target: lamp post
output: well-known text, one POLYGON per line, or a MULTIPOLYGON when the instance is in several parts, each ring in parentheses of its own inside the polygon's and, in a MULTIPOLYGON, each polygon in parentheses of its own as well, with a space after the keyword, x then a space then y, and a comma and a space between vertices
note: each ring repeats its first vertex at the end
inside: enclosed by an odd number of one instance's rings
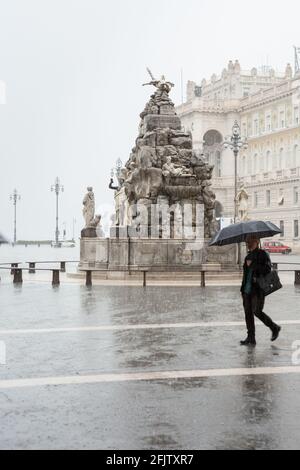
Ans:
POLYGON ((73 225, 72 233, 73 237, 72 240, 75 244, 75 226, 77 222, 76 218, 74 216, 73 219, 72 225, 73 225))
MULTIPOLYGON (((234 157, 234 223, 236 223, 238 218, 238 203, 237 199, 238 191, 238 157, 239 153, 242 148, 247 149, 248 147, 248 143, 246 138, 242 138, 240 132, 240 127, 237 120, 236 120, 232 129, 232 135, 227 138, 224 143, 224 148, 229 148, 233 151, 234 157)), ((241 245, 238 243, 237 262, 240 270, 242 266, 241 259, 241 245)))
POLYGON ((16 244, 17 240, 17 203, 21 198, 16 189, 15 189, 13 193, 10 196, 10 200, 13 201, 14 211, 14 244, 16 244))
POLYGON ((121 175, 121 171, 123 166, 123 163, 121 159, 119 158, 116 162, 116 167, 111 169, 111 176, 110 180, 109 189, 111 189, 117 191, 120 189, 119 186, 114 186, 114 179, 115 175, 118 179, 121 175))
POLYGON ((55 245, 56 247, 60 246, 59 243, 59 233, 60 235, 59 228, 59 216, 58 211, 59 207, 58 202, 60 192, 64 192, 64 188, 61 184, 59 178, 57 177, 55 181, 55 184, 51 186, 51 191, 56 193, 56 221, 55 240, 55 245))
POLYGON ((238 195, 238 161, 237 161, 239 153, 242 148, 247 149, 248 147, 248 143, 246 138, 242 138, 240 134, 240 126, 236 120, 232 129, 232 135, 226 138, 223 144, 225 148, 229 148, 233 151, 234 155, 234 223, 236 223, 238 216, 237 193, 238 195))

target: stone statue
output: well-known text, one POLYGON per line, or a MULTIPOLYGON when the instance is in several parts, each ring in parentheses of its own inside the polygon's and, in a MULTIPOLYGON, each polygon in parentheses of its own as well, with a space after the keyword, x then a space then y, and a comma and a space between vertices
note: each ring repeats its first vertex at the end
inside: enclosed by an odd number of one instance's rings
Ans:
POLYGON ((150 85, 154 86, 160 91, 169 93, 171 90, 175 85, 172 83, 168 81, 167 82, 164 75, 163 75, 160 80, 152 80, 148 83, 143 84, 143 86, 147 86, 150 85))
POLYGON ((238 205, 239 219, 241 221, 246 221, 250 220, 248 216, 248 212, 249 206, 248 204, 249 196, 243 185, 242 185, 237 195, 237 201, 236 201, 238 205))
POLYGON ((97 238, 98 236, 97 232, 99 231, 100 235, 100 237, 104 237, 104 234, 102 235, 103 232, 100 226, 100 232, 99 230, 99 226, 101 219, 101 215, 96 215, 90 222, 88 227, 85 227, 81 232, 81 238, 97 238))
POLYGON ((172 163, 172 159, 171 157, 167 157, 167 162, 163 165, 162 169, 163 171, 163 175, 166 177, 171 176, 175 176, 192 175, 192 171, 179 165, 174 165, 176 164, 172 163))
POLYGON ((214 216, 215 196, 211 186, 213 167, 207 164, 201 154, 193 150, 192 134, 184 129, 169 94, 174 85, 163 76, 159 81, 152 74, 148 69, 152 81, 143 85, 150 85, 155 87, 155 91, 151 96, 140 116, 141 120, 136 140, 124 169, 120 170, 118 177, 118 188, 114 185, 112 179, 110 185, 111 189, 119 189, 119 193, 115 195, 116 213, 116 225, 131 225, 133 218, 130 214, 122 220, 121 211, 124 201, 129 205, 144 201, 156 205, 161 197, 171 205, 183 200, 189 204, 204 203, 205 220, 205 235, 208 239, 214 229, 214 216))
POLYGON ((100 223, 101 219, 101 215, 96 215, 90 224, 90 227, 97 228, 100 223))
POLYGON ((94 220, 95 210, 95 200, 94 196, 93 189, 92 187, 88 187, 87 190, 88 191, 83 200, 83 218, 84 216, 86 226, 84 227, 86 228, 90 227, 93 220, 94 220))

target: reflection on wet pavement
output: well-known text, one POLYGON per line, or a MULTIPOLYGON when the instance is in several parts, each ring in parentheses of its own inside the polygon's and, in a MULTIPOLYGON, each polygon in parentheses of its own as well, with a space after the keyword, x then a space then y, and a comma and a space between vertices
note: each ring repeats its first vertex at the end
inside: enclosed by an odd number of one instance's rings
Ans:
POLYGON ((184 288, 172 287, 94 287, 90 289, 77 285, 64 285, 53 291, 50 286, 33 284, 15 288, 11 284, 0 285, 0 340, 5 341, 7 349, 7 364, 0 367, 0 384, 7 380, 24 379, 29 381, 29 387, 17 386, 0 389, 0 448, 92 448, 115 449, 255 449, 298 448, 300 439, 299 420, 300 404, 297 398, 300 382, 300 374, 283 374, 239 375, 234 371, 241 369, 280 368, 291 367, 292 343, 300 338, 299 310, 300 290, 291 286, 286 287, 284 293, 276 294, 267 299, 266 309, 276 321, 292 321, 284 325, 281 337, 276 344, 270 344, 270 333, 262 326, 258 327, 258 345, 256 349, 240 349, 239 342, 245 334, 239 289, 235 287, 184 288), (205 378, 196 377, 151 379, 151 372, 209 371, 205 378), (80 377, 81 383, 36 386, 31 378, 80 377), (115 381, 85 382, 85 377, 101 374, 118 374, 115 381), (125 380, 124 374, 149 374, 147 379, 136 381, 125 380), (230 376, 214 377, 213 370, 230 370, 230 376), (124 329, 96 329, 102 326, 123 326, 124 329), (140 330, 129 327, 143 325, 140 330), (218 322, 218 326, 211 326, 211 322, 218 322))

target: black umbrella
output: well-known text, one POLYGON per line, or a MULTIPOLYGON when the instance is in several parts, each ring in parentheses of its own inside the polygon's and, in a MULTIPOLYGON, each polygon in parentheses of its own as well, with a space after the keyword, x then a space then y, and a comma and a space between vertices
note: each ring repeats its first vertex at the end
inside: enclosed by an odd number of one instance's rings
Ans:
POLYGON ((209 246, 221 246, 245 242, 249 235, 254 235, 260 238, 268 238, 283 233, 277 226, 270 222, 258 221, 250 221, 248 222, 242 222, 235 224, 229 226, 223 229, 216 234, 209 244, 209 246))

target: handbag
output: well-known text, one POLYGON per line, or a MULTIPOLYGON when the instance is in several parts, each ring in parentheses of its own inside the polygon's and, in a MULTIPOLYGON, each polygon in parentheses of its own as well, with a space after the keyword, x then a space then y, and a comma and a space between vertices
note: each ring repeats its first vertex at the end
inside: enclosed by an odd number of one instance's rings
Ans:
POLYGON ((259 287, 263 292, 265 296, 267 296, 279 290, 283 287, 280 280, 278 273, 276 270, 272 270, 271 272, 266 275, 262 276, 259 276, 256 281, 259 287))

